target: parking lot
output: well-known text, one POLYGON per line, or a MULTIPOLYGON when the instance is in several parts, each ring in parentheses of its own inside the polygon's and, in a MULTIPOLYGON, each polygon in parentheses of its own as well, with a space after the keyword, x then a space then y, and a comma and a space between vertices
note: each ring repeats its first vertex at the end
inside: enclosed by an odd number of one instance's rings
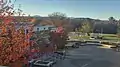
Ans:
POLYGON ((58 62, 52 67, 120 67, 120 63, 119 65, 120 59, 120 52, 116 52, 116 51, 110 48, 101 46, 97 46, 91 45, 93 46, 87 45, 89 46, 81 46, 81 47, 68 50, 66 54, 66 59, 64 60, 62 60, 58 62))
MULTIPOLYGON (((39 63, 36 62, 35 64, 37 64, 32 66, 35 67, 43 66, 50 67, 120 67, 120 63, 119 65, 120 59, 120 52, 115 51, 115 49, 108 47, 110 46, 100 45, 100 47, 98 43, 98 45, 91 43, 92 44, 88 44, 83 46, 83 45, 76 48, 76 47, 69 48, 65 49, 65 56, 63 57, 61 52, 56 52, 58 53, 51 58, 53 59, 46 59, 45 62, 39 63), (45 64, 42 64, 43 63, 45 64)), ((70 44, 70 45, 74 43, 69 43, 68 42, 68 46, 70 44)), ((42 61, 37 61, 40 62, 42 61)))

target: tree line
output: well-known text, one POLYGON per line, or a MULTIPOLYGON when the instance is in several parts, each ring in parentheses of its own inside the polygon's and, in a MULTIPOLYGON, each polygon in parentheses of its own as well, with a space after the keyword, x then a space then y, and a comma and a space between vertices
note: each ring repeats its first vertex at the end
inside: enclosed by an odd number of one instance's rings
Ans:
MULTIPOLYGON (((75 31, 77 31, 87 33, 87 32, 94 33, 99 33, 114 34, 119 33, 120 20, 117 20, 113 17, 109 17, 108 20, 90 19, 92 18, 78 18, 66 17, 68 16, 64 13, 58 12, 53 12, 53 13, 48 15, 48 17, 44 17, 36 16, 30 17, 31 19, 35 19, 35 21, 33 21, 35 25, 41 24, 42 25, 53 25, 57 27, 59 26, 63 26, 68 32, 75 31)), ((29 17, 25 17, 23 18, 27 18, 29 17)), ((16 16, 15 18, 17 18, 16 16)), ((24 22, 24 19, 23 20, 24 22)))
POLYGON ((62 24, 66 29, 67 27, 67 30, 71 31, 75 31, 85 33, 100 33, 111 34, 115 34, 120 33, 120 21, 115 19, 114 17, 109 17, 108 20, 101 20, 97 19, 85 18, 72 18, 68 17, 65 15, 63 14, 65 13, 60 13, 56 14, 58 13, 54 13, 50 16, 48 16, 52 19, 55 18, 53 19, 57 21, 54 21, 54 25, 56 22, 59 26, 61 22, 61 26, 62 24), (58 16, 61 16, 59 18, 60 20, 62 20, 60 23, 57 19, 58 19, 58 16), (68 25, 68 29, 67 26, 66 25, 68 25), (60 18, 62 17, 62 19, 61 19, 60 18), (66 23, 65 21, 66 19, 66 23), (52 15, 52 18, 51 17, 52 15))

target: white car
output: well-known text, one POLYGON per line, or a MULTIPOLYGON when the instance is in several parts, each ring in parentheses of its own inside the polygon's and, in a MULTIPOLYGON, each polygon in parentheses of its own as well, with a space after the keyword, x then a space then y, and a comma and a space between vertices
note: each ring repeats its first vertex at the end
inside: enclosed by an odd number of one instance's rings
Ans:
POLYGON ((47 61, 37 60, 34 64, 35 67, 51 67, 53 63, 52 61, 47 61))

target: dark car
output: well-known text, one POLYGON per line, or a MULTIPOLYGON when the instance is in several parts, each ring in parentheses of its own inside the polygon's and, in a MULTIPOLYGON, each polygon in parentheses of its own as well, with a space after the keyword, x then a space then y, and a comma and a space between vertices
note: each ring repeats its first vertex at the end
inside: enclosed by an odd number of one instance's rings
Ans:
POLYGON ((79 48, 80 44, 79 42, 74 42, 76 43, 73 43, 72 47, 75 48, 79 48))

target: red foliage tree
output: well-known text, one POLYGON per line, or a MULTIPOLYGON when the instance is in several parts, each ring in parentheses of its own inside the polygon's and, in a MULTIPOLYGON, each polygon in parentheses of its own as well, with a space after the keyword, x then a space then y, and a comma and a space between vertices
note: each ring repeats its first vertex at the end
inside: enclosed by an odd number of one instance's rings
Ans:
MULTIPOLYGON (((25 52, 25 51, 29 46, 30 45, 29 42, 29 38, 31 37, 32 33, 32 27, 29 28, 29 31, 26 35, 24 31, 25 30, 23 27, 19 27, 19 29, 16 28, 16 23, 11 22, 15 19, 13 17, 14 13, 13 15, 14 11, 13 10, 12 11, 13 7, 6 5, 8 6, 4 6, 3 4, 0 4, 0 7, 1 5, 2 7, 0 10, 0 65, 8 65, 12 62, 13 62, 17 61, 20 57, 24 56, 25 52)), ((0 2, 1 3, 3 1, 0 2)))
POLYGON ((56 51, 58 49, 63 49, 66 43, 67 35, 67 34, 63 27, 59 26, 61 27, 57 27, 56 31, 52 32, 51 32, 50 36, 51 34, 51 38, 50 39, 52 43, 55 47, 56 51))

